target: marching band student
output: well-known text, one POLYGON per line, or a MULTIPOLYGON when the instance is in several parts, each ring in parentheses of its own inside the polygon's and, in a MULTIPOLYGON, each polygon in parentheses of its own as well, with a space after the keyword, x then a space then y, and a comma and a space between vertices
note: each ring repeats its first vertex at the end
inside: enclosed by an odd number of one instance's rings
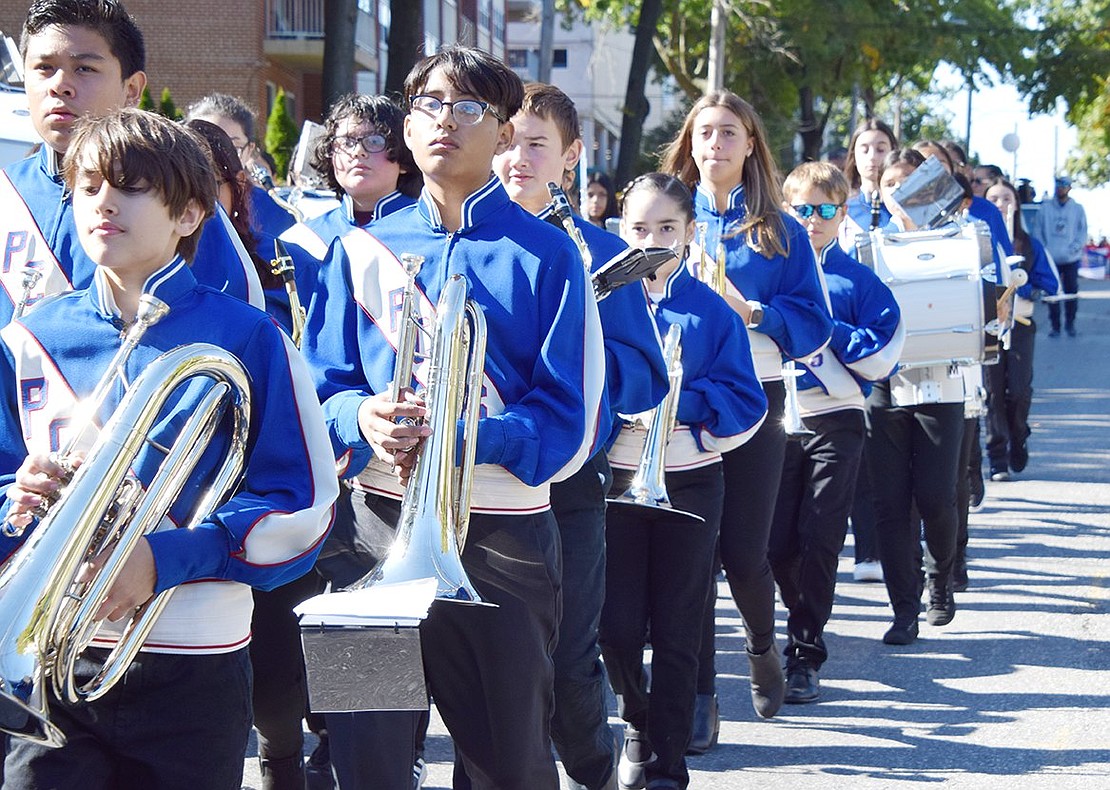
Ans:
POLYGON ((357 227, 365 228, 378 219, 413 204, 420 193, 422 177, 403 139, 404 111, 387 97, 348 93, 336 101, 325 120, 325 131, 312 154, 311 165, 325 175, 329 186, 340 197, 341 205, 319 216, 307 219, 282 234, 281 240, 297 244, 316 260, 321 260, 334 239, 357 227))
MULTIPOLYGON (((668 438, 664 462, 666 486, 673 507, 705 518, 703 523, 645 508, 613 507, 607 513, 605 602, 601 623, 601 641, 606 666, 626 730, 618 771, 621 788, 687 788, 689 778, 684 757, 690 739, 696 693, 699 647, 705 603, 705 580, 710 576, 724 493, 721 453, 752 439, 767 416, 766 399, 754 369, 747 335, 737 314, 706 285, 695 279, 685 265, 690 243, 696 238, 691 192, 674 176, 654 172, 637 178, 625 189, 621 235, 632 246, 671 247, 679 257, 659 269, 647 285, 659 334, 676 324, 681 330, 681 384, 674 427, 668 438), (650 693, 643 666, 644 639, 650 626, 652 653, 650 693)), ((619 479, 614 490, 626 490, 640 459, 646 431, 628 425, 619 434, 610 454, 619 479)))
MULTIPOLYGON (((696 221, 706 224, 706 238, 701 240, 706 258, 724 258, 726 299, 746 325, 756 367, 768 399, 769 417, 752 440, 723 454, 725 494, 719 541, 720 555, 732 594, 745 623, 753 706, 760 717, 771 718, 781 706, 785 687, 783 671, 774 637, 774 581, 767 557, 767 545, 786 441, 782 423, 785 393, 781 371, 782 357, 805 359, 818 352, 829 339, 832 324, 811 249, 801 226, 781 211, 781 184, 761 120, 751 105, 731 92, 718 91, 699 99, 687 115, 682 129, 665 153, 662 170, 674 175, 695 192, 696 221)), ((699 685, 699 710, 691 749, 705 751, 715 739, 717 717, 712 664, 716 583, 711 578, 708 583, 699 685)))
MULTIPOLYGON (((24 60, 25 83, 32 123, 44 142, 38 152, 5 168, 0 179, 0 211, 8 220, 5 264, 0 270, 0 325, 8 321, 25 295, 29 305, 47 295, 89 287, 96 266, 81 248, 73 217, 71 198, 65 191, 60 168, 76 120, 83 115, 96 116, 137 103, 146 79, 144 72, 145 52, 141 31, 117 0, 37 0, 29 8, 19 43, 24 60), (42 277, 28 290, 23 283, 25 268, 35 268, 42 277)), ((194 273, 198 281, 237 296, 262 309, 265 303, 254 267, 221 208, 203 227, 194 273)))
POLYGON ((884 227, 890 222, 890 213, 878 197, 881 170, 884 159, 893 150, 898 149, 898 141, 891 127, 878 118, 871 118, 863 122, 854 130, 848 146, 848 152, 843 171, 849 182, 851 192, 847 206, 847 216, 840 229, 839 240, 843 249, 849 251, 853 248, 856 236, 871 229, 884 227))
MULTIPOLYGON (((866 403, 868 425, 866 455, 875 504, 881 563, 895 619, 882 638, 885 644, 906 645, 917 639, 923 580, 920 540, 922 523, 931 561, 927 582, 929 601, 926 614, 928 624, 942 626, 952 621, 956 610, 951 577, 956 545, 956 481, 964 424, 964 379, 948 377, 948 364, 901 371, 886 381, 876 383, 866 403), (922 520, 910 516, 915 504, 922 520)), ((919 152, 907 147, 891 152, 885 162, 880 181, 883 199, 893 218, 885 232, 916 229, 892 197, 894 190, 925 160, 919 152)))
MULTIPOLYGON (((78 663, 80 683, 93 676, 120 635, 126 618, 155 594, 174 588, 174 594, 120 684, 104 698, 72 705, 50 696, 51 719, 68 739, 60 749, 16 738, 6 760, 5 788, 240 787, 250 724, 251 671, 246 649, 250 639, 251 587, 272 588, 309 572, 328 527, 338 487, 322 413, 301 355, 263 312, 195 281, 188 263, 196 250, 197 230, 214 205, 216 184, 202 143, 183 127, 151 113, 127 109, 76 123, 63 168, 79 239, 98 268, 89 289, 55 297, 0 331, 0 380, 3 384, 0 458, 15 461, 0 472, 7 487, 2 515, 23 526, 33 526, 32 510, 63 485, 65 471, 49 453, 70 442, 64 425, 77 432, 76 453, 90 449, 92 430, 72 418, 81 399, 90 395, 122 343, 121 329, 135 320, 142 295, 163 300, 169 311, 146 331, 124 365, 124 378, 131 382, 166 349, 193 342, 211 343, 232 353, 245 367, 252 391, 245 474, 234 494, 194 527, 156 530, 139 541, 94 617, 105 621, 78 663)), ((156 434, 130 467, 148 486, 200 393, 183 386, 160 412, 156 434)), ((225 422, 168 513, 175 524, 186 523, 226 451, 231 435, 225 422)), ((126 380, 109 392, 106 408, 118 406, 126 380)), ((20 541, 4 538, 6 557, 20 541)), ((103 564, 109 552, 102 552, 92 564, 103 564)))
POLYGON ((1016 290, 1015 318, 1010 337, 1010 346, 1001 350, 998 364, 986 367, 989 405, 986 434, 987 453, 994 480, 1004 479, 1000 473, 1023 472, 1029 459, 1027 440, 1030 434, 1028 419, 1032 396, 1034 338, 1036 329, 1033 319, 1033 299, 1036 290, 1055 295, 1060 285, 1042 244, 1025 232, 1016 188, 1009 182, 1002 179, 988 188, 985 197, 1012 223, 1014 250, 1025 259, 1021 264, 1028 274, 1028 282, 1016 290))
MULTIPOLYGON (((605 672, 599 659, 598 628, 605 593, 606 515, 605 497, 613 477, 603 448, 599 448, 574 475, 551 486, 551 505, 560 533, 562 572, 562 615, 555 655, 555 709, 551 736, 569 778, 587 788, 616 787, 612 741, 605 695, 605 672)), ((561 183, 565 173, 574 171, 582 151, 577 110, 568 96, 552 84, 526 84, 522 109, 511 118, 514 129, 512 144, 494 159, 494 170, 512 201, 540 218, 554 221, 548 182, 561 183)), ((614 416, 648 411, 665 397, 668 387, 667 374, 643 287, 637 284, 620 288, 598 303, 605 343, 606 383, 598 435, 604 442, 619 429, 614 416)), ((595 270, 628 247, 616 234, 607 233, 575 215, 573 222, 582 236, 595 270)))
POLYGON ((834 326, 830 343, 824 351, 803 363, 806 373, 797 381, 800 416, 813 435, 788 444, 770 539, 769 557, 788 616, 788 641, 785 651, 787 680, 786 703, 809 703, 819 697, 818 673, 829 654, 822 634, 832 610, 839 553, 843 545, 865 438, 864 401, 873 383, 893 373, 904 342, 904 329, 893 294, 870 269, 851 259, 837 243, 838 229, 845 216, 849 190, 843 174, 830 163, 808 162, 791 171, 783 186, 785 205, 803 226, 823 271, 831 303, 834 326))
MULTIPOLYGON (((549 485, 576 472, 592 453, 604 380, 604 354, 597 310, 579 255, 568 236, 513 204, 490 168, 494 156, 508 148, 514 132, 510 120, 523 103, 523 83, 505 64, 474 48, 452 47, 418 62, 406 79, 405 94, 411 109, 404 123, 404 137, 426 182, 418 204, 377 220, 373 236, 356 228, 332 244, 310 312, 305 346, 344 478, 357 474, 378 493, 366 501, 385 524, 397 523, 401 485, 411 469, 416 445, 434 430, 456 430, 451 426, 403 425, 393 419, 425 416, 420 402, 392 403, 388 389, 395 367, 395 329, 389 320, 406 277, 396 257, 408 252, 425 258, 416 278, 425 316, 430 314, 448 275, 463 274, 488 323, 483 414, 478 425, 472 513, 462 563, 481 596, 498 609, 435 603, 420 627, 427 686, 455 743, 459 769, 475 788, 527 787, 554 790, 559 783, 550 746, 554 649, 560 608, 559 538, 549 503, 549 485)), ((374 774, 342 773, 332 732, 332 757, 343 788, 376 787, 374 774)), ((395 755, 400 765, 412 768, 412 753, 395 755)))
POLYGON ((276 202, 269 192, 256 182, 256 172, 263 167, 264 160, 255 141, 255 113, 240 99, 223 93, 212 93, 190 105, 186 113, 186 121, 205 120, 218 126, 228 134, 239 158, 249 187, 249 200, 252 232, 257 239, 256 250, 265 261, 273 254, 273 239, 294 224, 295 219, 292 214, 276 202))
POLYGON ((586 218, 592 225, 605 229, 607 219, 619 216, 617 201, 611 178, 606 174, 599 171, 591 171, 587 177, 586 200, 586 218))

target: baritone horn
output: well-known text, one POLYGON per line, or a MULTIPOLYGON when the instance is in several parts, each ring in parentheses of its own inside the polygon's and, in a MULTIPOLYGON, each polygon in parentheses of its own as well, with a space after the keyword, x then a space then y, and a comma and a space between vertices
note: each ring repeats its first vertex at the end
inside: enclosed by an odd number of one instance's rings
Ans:
POLYGON ((606 499, 608 504, 620 507, 628 506, 648 508, 678 517, 704 522, 704 518, 696 514, 676 509, 671 505, 665 483, 665 465, 667 446, 675 424, 683 376, 681 361, 681 327, 677 324, 671 324, 665 337, 663 350, 670 386, 666 397, 652 412, 640 459, 629 489, 620 496, 606 499))
MULTIPOLYGON (((437 580, 436 600, 493 606, 483 601, 466 574, 461 558, 469 521, 477 429, 481 399, 487 331, 485 318, 476 302, 467 298, 468 288, 465 278, 455 274, 447 280, 437 304, 435 326, 431 341, 425 398, 427 419, 433 431, 420 447, 403 496, 397 534, 385 558, 372 571, 347 589, 356 590, 383 583, 390 584, 432 578, 437 580), (461 452, 457 452, 457 424, 463 423, 461 452)), ((411 378, 415 332, 422 330, 412 317, 402 326, 394 387, 399 393, 411 378), (409 349, 408 358, 402 358, 401 349, 409 349)), ((412 256, 411 265, 416 266, 418 256, 412 256)), ((401 310, 411 316, 414 308, 401 310)))
MULTIPOLYGON (((136 378, 91 448, 30 536, 0 571, 0 730, 53 747, 64 745, 65 737, 50 718, 47 683, 57 698, 69 703, 90 702, 104 695, 122 678, 174 592, 172 588, 153 597, 137 609, 97 675, 82 686, 75 679, 74 664, 101 624, 92 618, 142 537, 158 528, 190 479, 191 474, 230 410, 231 441, 223 461, 182 528, 196 527, 238 484, 245 464, 250 408, 249 379, 240 362, 227 351, 205 343, 193 343, 162 354, 136 378), (166 455, 146 489, 130 470, 140 452, 153 444, 149 436, 164 406, 182 385, 200 377, 210 382, 171 447, 159 448, 166 455), (99 571, 90 574, 87 563, 102 552, 111 552, 99 571)), ((116 375, 150 321, 139 318, 94 393, 102 394, 115 386, 116 375)), ((146 295, 139 311, 158 310, 159 302, 146 295)), ((73 467, 72 459, 59 458, 63 466, 73 467)))

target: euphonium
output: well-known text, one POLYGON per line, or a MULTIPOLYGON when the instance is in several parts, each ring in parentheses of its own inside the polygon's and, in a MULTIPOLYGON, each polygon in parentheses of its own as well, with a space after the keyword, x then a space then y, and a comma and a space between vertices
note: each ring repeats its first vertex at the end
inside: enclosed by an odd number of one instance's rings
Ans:
MULTIPOLYGON (((74 664, 101 623, 92 619, 140 539, 160 526, 231 407, 231 443, 210 485, 181 528, 196 527, 238 484, 245 462, 250 407, 249 378, 238 360, 227 351, 205 343, 194 343, 162 354, 137 377, 80 465, 28 539, 0 571, 0 731, 60 747, 66 739, 49 717, 47 682, 57 697, 70 703, 95 700, 110 690, 128 668, 172 594, 172 588, 155 596, 138 608, 97 676, 80 687, 74 676, 74 664), (187 380, 205 378, 212 382, 181 429, 146 490, 130 471, 138 454, 152 443, 147 436, 168 400, 187 380), (91 576, 85 563, 103 552, 111 552, 100 570, 91 576)), ((110 388, 123 363, 118 354, 96 392, 110 388)), ((132 349, 138 338, 129 333, 132 349)))
POLYGON ((797 378, 805 372, 797 370, 793 361, 789 361, 783 364, 782 371, 785 390, 785 398, 783 424, 787 438, 800 440, 815 435, 815 432, 806 427, 801 417, 797 386, 797 378))
MULTIPOLYGON (((426 578, 437 579, 436 600, 485 605, 466 574, 460 557, 468 526, 487 333, 485 319, 478 304, 467 298, 467 282, 460 274, 449 277, 439 298, 429 356, 428 380, 425 395, 427 419, 433 431, 420 448, 403 497, 397 534, 386 557, 368 574, 347 589, 361 589, 380 583, 397 583, 426 578), (461 452, 457 452, 456 426, 462 419, 464 427, 461 452)), ((409 381, 412 361, 398 356, 395 381, 409 381)), ((400 340, 397 346, 415 346, 400 340)))
POLYGON ((300 299, 295 279, 295 267, 293 259, 280 239, 274 239, 274 258, 271 262, 271 271, 281 278, 288 296, 291 316, 291 339, 298 349, 302 346, 304 329, 306 322, 306 311, 300 299))
POLYGON ((704 522, 704 518, 693 513, 672 508, 665 484, 665 463, 667 447, 676 419, 683 376, 681 361, 681 327, 677 324, 671 324, 664 340, 664 358, 670 385, 668 393, 664 399, 653 411, 638 466, 628 490, 619 496, 607 499, 609 505, 646 507, 674 515, 704 522))

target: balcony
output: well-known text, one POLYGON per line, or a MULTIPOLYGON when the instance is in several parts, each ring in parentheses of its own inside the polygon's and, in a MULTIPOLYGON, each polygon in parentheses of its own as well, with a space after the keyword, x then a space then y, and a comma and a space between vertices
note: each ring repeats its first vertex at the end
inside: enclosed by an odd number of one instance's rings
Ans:
MULTIPOLYGON (((300 69, 320 70, 323 60, 325 0, 265 0, 265 26, 264 55, 287 66, 300 69)), ((356 25, 355 46, 355 58, 358 68, 376 70, 378 52, 376 43, 377 25, 375 17, 376 0, 359 0, 356 25)))

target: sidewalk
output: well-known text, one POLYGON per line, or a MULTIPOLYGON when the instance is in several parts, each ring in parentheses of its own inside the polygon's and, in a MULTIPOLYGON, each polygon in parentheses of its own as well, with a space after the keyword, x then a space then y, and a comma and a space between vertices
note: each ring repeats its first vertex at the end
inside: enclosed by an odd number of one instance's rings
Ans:
MULTIPOLYGON (((1110 282, 1082 280, 1076 338, 1047 338, 1045 309, 1039 306, 1030 461, 1027 471, 1008 483, 988 483, 985 506, 971 517, 969 591, 957 595, 956 620, 942 629, 922 624, 920 641, 909 647, 887 647, 879 641, 890 617, 883 585, 852 582, 849 548, 843 555, 836 603, 826 636, 831 657, 821 673, 822 699, 814 705, 788 706, 772 721, 758 720, 751 708, 741 622, 727 597, 718 601, 718 668, 723 720, 719 747, 706 756, 691 758, 692 788, 848 789, 937 786, 986 790, 1050 786, 1054 790, 1110 788, 1110 282)), ((428 743, 429 788, 450 788, 450 739, 435 719, 428 743)), ((257 761, 249 756, 244 787, 258 788, 257 761)), ((780 609, 779 640, 785 629, 780 609)))

